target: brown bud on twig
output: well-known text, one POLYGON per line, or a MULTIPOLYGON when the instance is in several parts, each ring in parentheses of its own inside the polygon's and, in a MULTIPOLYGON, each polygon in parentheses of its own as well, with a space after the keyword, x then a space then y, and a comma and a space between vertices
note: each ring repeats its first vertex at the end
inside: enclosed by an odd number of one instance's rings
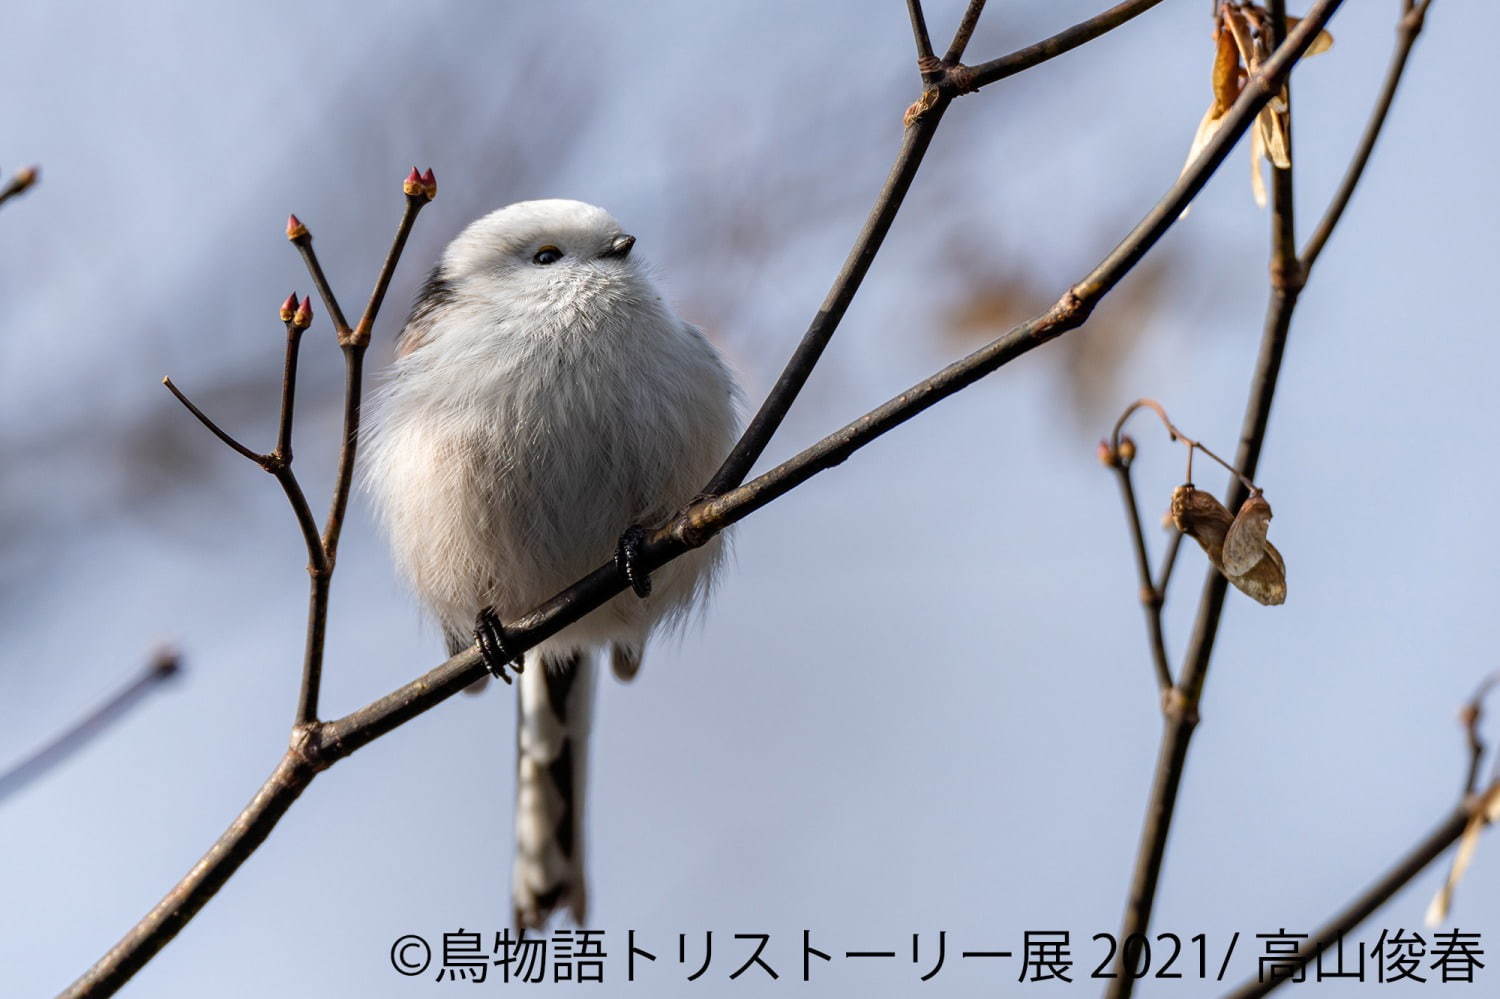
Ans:
POLYGON ((310 326, 312 320, 313 312, 310 302, 310 297, 304 296, 301 302, 297 307, 291 321, 294 327, 300 330, 304 330, 310 326))
MULTIPOLYGON (((1286 595, 1285 565, 1280 553, 1260 534, 1259 555, 1247 570, 1233 573, 1225 564, 1225 546, 1235 520, 1224 505, 1210 494, 1185 483, 1173 491, 1170 516, 1177 528, 1198 542, 1214 567, 1242 592, 1264 605, 1278 605, 1284 602, 1286 595)), ((1247 520, 1241 530, 1245 544, 1254 536, 1258 523, 1263 533, 1264 523, 1257 515, 1247 520)), ((1269 521, 1269 507, 1267 503, 1264 520, 1269 521)))
POLYGON ((39 176, 39 168, 35 166, 29 166, 20 169, 13 175, 12 184, 14 193, 20 193, 34 184, 39 176))
POLYGON ((1123 465, 1128 466, 1133 460, 1136 454, 1136 445, 1131 437, 1122 435, 1118 449, 1118 459, 1123 465))
POLYGON ((903 127, 910 128, 920 120, 937 102, 940 95, 936 86, 925 89, 917 101, 913 102, 906 110, 903 115, 903 127))
POLYGON ((181 671, 181 654, 174 648, 169 646, 158 649, 152 659, 150 669, 159 678, 164 679, 174 676, 181 671))
POLYGON ((403 192, 408 196, 412 197, 425 195, 425 191, 420 171, 414 166, 403 182, 403 192))
POLYGON ((297 308, 298 300, 295 290, 281 305, 279 312, 280 318, 283 323, 290 323, 293 319, 297 308))
POLYGON ((1101 463, 1107 467, 1116 467, 1117 463, 1117 457, 1116 453, 1107 440, 1101 440, 1096 449, 1096 456, 1101 463))
POLYGON ((305 238, 309 235, 307 227, 301 222, 295 214, 289 214, 285 231, 288 239, 295 242, 305 238))
POLYGON ((437 191, 437 184, 433 170, 429 168, 421 175, 421 181, 424 193, 428 201, 435 199, 437 191))

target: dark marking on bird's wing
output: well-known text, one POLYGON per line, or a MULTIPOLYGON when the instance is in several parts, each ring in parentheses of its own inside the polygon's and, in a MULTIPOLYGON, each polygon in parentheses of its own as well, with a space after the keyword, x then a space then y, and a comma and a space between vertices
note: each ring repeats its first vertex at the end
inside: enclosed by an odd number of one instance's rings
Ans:
POLYGON ((418 292, 404 328, 397 340, 396 353, 399 358, 419 348, 429 341, 438 314, 454 301, 455 296, 452 284, 443 274, 440 265, 432 270, 418 292))

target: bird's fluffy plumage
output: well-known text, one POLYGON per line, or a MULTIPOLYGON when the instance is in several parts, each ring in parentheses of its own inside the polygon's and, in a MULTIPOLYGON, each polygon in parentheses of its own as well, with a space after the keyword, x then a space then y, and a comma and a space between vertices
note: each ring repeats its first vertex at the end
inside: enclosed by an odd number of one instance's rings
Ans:
MULTIPOLYGON (((654 526, 691 500, 727 452, 733 433, 733 384, 717 354, 698 330, 674 316, 622 241, 621 227, 604 210, 573 200, 516 203, 473 222, 447 248, 412 311, 391 377, 382 391, 371 437, 367 478, 400 568, 455 647, 468 646, 478 611, 492 606, 502 622, 520 615, 611 558, 620 534, 632 525, 654 526), (536 262, 546 246, 562 253, 552 264, 536 262)), ((578 844, 569 858, 528 861, 525 854, 547 855, 546 833, 577 817, 576 801, 555 800, 581 793, 583 723, 549 701, 542 668, 522 675, 516 893, 518 919, 535 925, 561 897, 581 917, 583 891, 578 844), (541 778, 564 757, 572 760, 566 788, 541 778)), ((638 661, 647 636, 655 625, 686 610, 706 586, 721 553, 713 542, 656 571, 650 598, 621 595, 527 654, 527 665, 575 663, 596 649, 613 645, 621 659, 638 661)), ((587 689, 567 693, 575 715, 586 714, 587 689)))

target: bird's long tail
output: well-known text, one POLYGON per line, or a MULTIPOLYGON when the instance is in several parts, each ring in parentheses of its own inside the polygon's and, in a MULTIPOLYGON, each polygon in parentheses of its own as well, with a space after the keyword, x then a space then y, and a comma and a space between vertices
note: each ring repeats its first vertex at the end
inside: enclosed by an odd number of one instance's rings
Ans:
POLYGON ((555 910, 566 907, 575 923, 582 925, 586 917, 586 887, 584 875, 583 812, 588 735, 594 683, 593 666, 588 654, 543 657, 527 652, 524 671, 518 679, 516 841, 512 886, 515 925, 518 929, 540 928, 555 910))

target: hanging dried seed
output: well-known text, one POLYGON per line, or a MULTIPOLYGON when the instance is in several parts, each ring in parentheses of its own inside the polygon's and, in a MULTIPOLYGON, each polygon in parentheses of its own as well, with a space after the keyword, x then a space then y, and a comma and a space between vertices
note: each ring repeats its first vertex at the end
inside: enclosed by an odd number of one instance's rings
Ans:
POLYGON ((1272 513, 1270 505, 1260 494, 1247 498, 1230 527, 1224 543, 1223 558, 1223 569, 1227 575, 1243 575, 1252 570, 1264 555, 1268 528, 1272 513))
POLYGON ((1284 602, 1286 595, 1285 564, 1279 552, 1264 537, 1264 526, 1271 516, 1268 503, 1263 512, 1252 505, 1251 515, 1242 522, 1234 544, 1248 546, 1258 538, 1258 549, 1249 546, 1250 555, 1239 554, 1235 568, 1242 568, 1247 561, 1250 567, 1242 571, 1232 571, 1224 564, 1231 531, 1237 525, 1227 508, 1212 495, 1185 484, 1174 489, 1171 506, 1171 517, 1177 528, 1198 542, 1214 567, 1242 592, 1264 605, 1276 605, 1284 602))

